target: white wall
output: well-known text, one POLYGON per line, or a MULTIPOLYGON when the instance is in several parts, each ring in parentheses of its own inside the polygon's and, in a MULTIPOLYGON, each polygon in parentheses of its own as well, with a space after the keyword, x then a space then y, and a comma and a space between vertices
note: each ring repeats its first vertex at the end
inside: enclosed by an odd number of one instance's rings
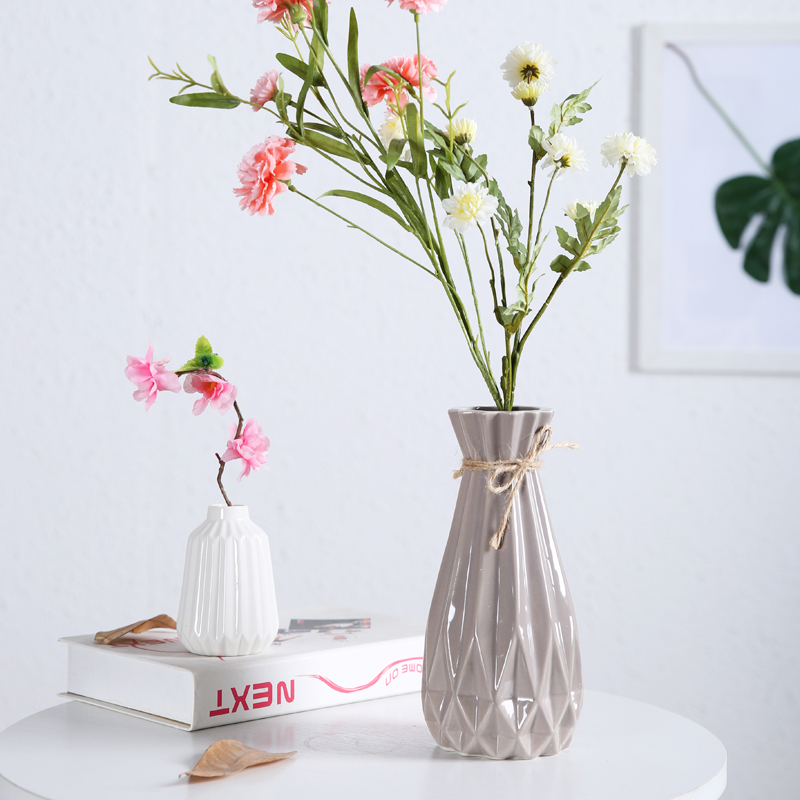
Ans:
MULTIPOLYGON (((201 333, 223 354, 246 414, 258 417, 272 440, 271 470, 229 487, 271 534, 280 601, 284 606, 327 601, 424 619, 457 490, 449 474, 459 460, 446 409, 488 401, 441 290, 428 276, 286 195, 273 219, 252 218, 240 212, 231 192, 240 155, 274 129, 264 113, 185 110, 168 104, 169 86, 147 81, 147 53, 166 68, 175 60, 205 78, 207 52, 217 55, 228 85, 243 94, 267 67, 280 40, 244 0, 141 0, 137 3, 51 2, 0 5, 3 90, 0 132, 1 337, 5 366, 0 486, 3 513, 0 573, 0 728, 52 703, 64 687, 65 655, 56 637, 109 628, 147 614, 176 611, 185 539, 215 496, 213 448, 222 446, 228 422, 212 412, 193 419, 188 397, 167 395, 146 414, 122 374, 126 353, 143 354, 149 340, 178 365, 201 333)), ((528 347, 517 400, 556 408, 556 437, 581 442, 581 452, 550 454, 544 483, 578 611, 587 686, 652 702, 699 721, 720 737, 730 752, 730 800, 796 798, 798 730, 797 448, 800 438, 797 379, 636 374, 630 370, 630 223, 591 272, 571 278, 528 347)), ((604 133, 632 125, 632 28, 644 22, 799 21, 796 0, 691 0, 550 3, 451 1, 444 12, 426 18, 425 49, 445 73, 458 66, 458 96, 469 97, 495 172, 521 205, 527 159, 525 113, 509 99, 498 65, 521 38, 544 42, 559 61, 553 93, 563 96, 603 77, 594 97, 596 112, 577 130, 595 170, 561 182, 555 203, 599 193, 608 180, 596 149, 604 133)), ((413 49, 410 24, 396 7, 358 0, 365 61, 413 49)), ((313 194, 332 186, 333 174, 311 154, 301 156, 310 169, 302 184, 313 194)), ((331 14, 341 16, 345 2, 332 0, 331 14)))

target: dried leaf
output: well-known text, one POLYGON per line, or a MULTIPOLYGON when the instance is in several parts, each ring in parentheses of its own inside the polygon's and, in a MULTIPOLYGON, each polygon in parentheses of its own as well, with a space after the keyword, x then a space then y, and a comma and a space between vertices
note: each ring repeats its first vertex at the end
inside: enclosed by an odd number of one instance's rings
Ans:
POLYGON ((176 630, 177 626, 175 621, 169 616, 164 613, 146 620, 139 621, 112 631, 104 632, 98 632, 95 636, 95 641, 104 644, 110 644, 128 633, 141 633, 154 628, 165 628, 176 630))
POLYGON ((179 777, 186 775, 205 778, 216 777, 223 777, 256 765, 280 761, 295 755, 296 751, 285 753, 269 753, 251 748, 236 740, 224 739, 212 744, 205 752, 194 768, 190 772, 182 773, 179 777))

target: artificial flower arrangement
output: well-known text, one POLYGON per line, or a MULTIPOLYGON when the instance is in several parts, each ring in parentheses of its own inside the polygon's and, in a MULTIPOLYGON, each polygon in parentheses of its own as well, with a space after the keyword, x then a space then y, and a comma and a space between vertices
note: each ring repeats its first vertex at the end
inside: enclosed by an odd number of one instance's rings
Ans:
POLYGON ((592 106, 586 101, 594 85, 553 105, 545 123, 535 114, 542 95, 549 89, 556 62, 543 46, 527 42, 511 50, 501 67, 514 99, 525 106, 531 119, 524 131, 531 158, 526 223, 508 201, 488 168, 488 156, 476 150, 477 122, 459 115, 466 103, 454 105, 454 72, 441 81, 436 64, 421 51, 421 17, 442 8, 447 0, 398 0, 415 26, 415 52, 373 65, 359 62, 359 26, 354 9, 350 11, 346 58, 337 60, 328 38, 329 3, 325 0, 252 0, 260 22, 272 22, 294 51, 274 56, 285 72, 271 69, 258 79, 247 100, 228 91, 213 57, 208 56, 213 69, 209 85, 198 82, 180 67, 168 74, 152 63, 155 78, 184 84, 171 102, 181 105, 230 109, 243 105, 269 113, 284 128, 286 136, 272 135, 246 153, 237 170, 241 185, 234 189, 242 208, 251 214, 272 215, 276 198, 288 190, 368 236, 427 273, 441 285, 456 316, 472 356, 498 410, 512 410, 520 360, 529 337, 561 286, 571 274, 590 269, 588 259, 599 253, 618 236, 623 175, 647 175, 656 161, 656 151, 642 138, 628 132, 607 136, 600 148, 603 164, 617 171, 611 187, 602 201, 575 200, 563 211, 575 228, 555 227, 560 252, 548 264, 557 277, 540 305, 534 300, 541 277, 539 261, 549 235, 542 231, 554 181, 589 168, 584 149, 565 130, 579 123, 592 106), (402 252, 320 200, 325 197, 341 198, 366 205, 386 215, 417 241, 420 256, 402 252), (308 148, 339 167, 359 189, 332 189, 316 200, 296 186, 293 179, 308 169, 292 159, 297 144, 308 148), (473 277, 473 249, 476 245, 488 268, 494 318, 502 328, 504 343, 499 383, 495 377, 473 277), (453 270, 453 246, 465 270, 475 316, 457 287, 453 270), (536 214, 536 191, 539 172, 547 180, 542 210, 536 214), (372 118, 371 109, 383 105, 382 125, 372 118), (298 87, 290 92, 283 78, 287 72, 298 87))
POLYGON ((179 393, 181 389, 180 377, 185 376, 183 388, 186 393, 200 395, 193 404, 192 413, 197 416, 210 407, 217 410, 223 415, 233 408, 239 421, 231 423, 227 448, 223 454, 215 453, 218 464, 217 483, 227 506, 232 505, 221 481, 227 462, 242 460, 242 467, 238 480, 261 468, 266 463, 270 442, 255 419, 244 420, 237 400, 238 390, 217 371, 224 365, 223 359, 214 352, 207 338, 202 335, 196 342, 195 356, 175 372, 165 368, 170 358, 154 361, 154 349, 151 343, 144 358, 128 356, 125 374, 137 387, 133 395, 135 400, 144 402, 145 410, 149 410, 157 398, 159 392, 168 391, 179 393))

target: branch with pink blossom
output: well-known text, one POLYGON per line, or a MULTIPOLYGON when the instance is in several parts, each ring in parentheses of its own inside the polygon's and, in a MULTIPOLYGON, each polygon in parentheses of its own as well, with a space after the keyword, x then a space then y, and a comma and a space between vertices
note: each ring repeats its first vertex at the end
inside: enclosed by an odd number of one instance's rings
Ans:
POLYGON ((154 361, 154 349, 151 343, 144 358, 128 356, 124 375, 138 387, 133 394, 134 400, 145 402, 145 410, 149 410, 161 391, 181 392, 180 378, 186 376, 182 387, 187 394, 199 394, 193 405, 192 413, 197 416, 210 407, 223 415, 233 408, 238 418, 230 427, 227 447, 222 456, 215 454, 219 467, 217 474, 217 484, 227 505, 232 505, 223 485, 222 478, 227 463, 236 460, 241 460, 242 468, 237 481, 266 464, 270 443, 255 419, 244 419, 237 400, 238 390, 217 371, 224 365, 223 359, 214 352, 207 338, 201 335, 195 346, 195 356, 178 370, 172 371, 165 367, 170 358, 154 361))

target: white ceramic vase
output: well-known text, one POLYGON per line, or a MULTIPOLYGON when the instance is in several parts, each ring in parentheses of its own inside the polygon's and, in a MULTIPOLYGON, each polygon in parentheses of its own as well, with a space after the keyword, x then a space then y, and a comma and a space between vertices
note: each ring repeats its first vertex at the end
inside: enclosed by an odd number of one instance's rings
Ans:
POLYGON ((265 652, 276 637, 279 625, 268 535, 250 520, 247 506, 219 505, 209 506, 206 520, 192 532, 188 541, 180 602, 177 620, 177 630, 180 641, 192 653, 210 656, 238 656, 265 652))

